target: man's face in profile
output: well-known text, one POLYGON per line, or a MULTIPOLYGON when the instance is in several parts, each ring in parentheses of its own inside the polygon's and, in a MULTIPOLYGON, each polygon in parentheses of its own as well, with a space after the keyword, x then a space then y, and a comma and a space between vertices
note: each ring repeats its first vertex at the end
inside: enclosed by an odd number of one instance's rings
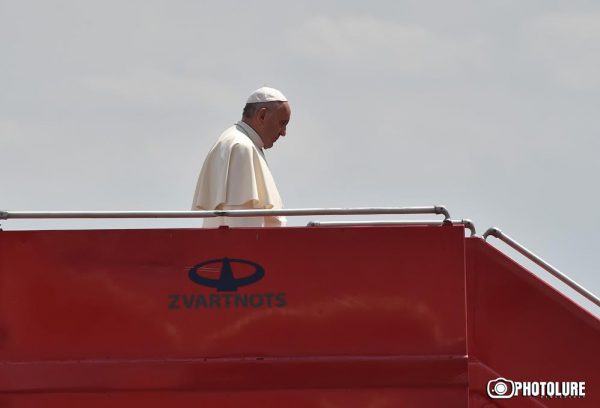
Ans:
POLYGON ((263 120, 263 128, 260 134, 261 139, 263 142, 265 149, 271 148, 280 136, 286 136, 286 128, 291 116, 291 110, 288 102, 284 102, 271 109, 265 109, 263 120))

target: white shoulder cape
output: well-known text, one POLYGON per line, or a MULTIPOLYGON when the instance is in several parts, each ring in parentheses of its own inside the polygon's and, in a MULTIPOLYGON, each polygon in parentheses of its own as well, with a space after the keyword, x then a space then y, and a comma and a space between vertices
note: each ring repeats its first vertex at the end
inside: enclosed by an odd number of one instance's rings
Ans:
MULTIPOLYGON (((261 153, 248 136, 234 126, 227 129, 219 138, 208 154, 203 165, 197 184, 192 205, 192 210, 208 210, 223 209, 234 206, 241 206, 245 208, 268 209, 282 209, 282 201, 269 168, 261 153)), ((279 220, 278 224, 285 223, 285 217, 268 217, 273 219, 269 224, 279 220)))

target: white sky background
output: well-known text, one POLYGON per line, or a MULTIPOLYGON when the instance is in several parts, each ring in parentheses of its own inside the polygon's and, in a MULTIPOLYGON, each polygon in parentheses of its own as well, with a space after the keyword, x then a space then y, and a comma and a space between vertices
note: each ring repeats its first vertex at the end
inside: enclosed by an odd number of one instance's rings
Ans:
MULTIPOLYGON (((596 157, 600 149, 600 4, 596 1, 386 1, 252 2, 136 1, 0 1, 0 210, 188 210, 203 158, 221 131, 239 119, 246 96, 262 84, 280 88, 290 99, 293 111, 287 134, 266 154, 286 207, 417 206, 444 204, 455 218, 472 218, 480 233, 496 225, 586 287, 600 296, 600 264, 599 163, 596 157)), ((99 223, 8 222, 2 228, 99 227, 99 223)), ((196 221, 187 221, 117 224, 192 226, 196 221)), ((307 219, 290 219, 292 225, 303 225, 307 219)))

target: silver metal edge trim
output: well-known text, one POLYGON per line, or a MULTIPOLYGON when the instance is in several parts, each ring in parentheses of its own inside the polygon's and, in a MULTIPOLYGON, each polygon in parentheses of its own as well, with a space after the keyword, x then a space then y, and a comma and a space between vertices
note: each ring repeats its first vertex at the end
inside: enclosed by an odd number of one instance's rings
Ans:
POLYGON ((374 226, 397 225, 431 225, 440 226, 444 224, 444 220, 379 220, 377 221, 311 221, 306 225, 312 227, 320 226, 324 227, 331 226, 374 226))

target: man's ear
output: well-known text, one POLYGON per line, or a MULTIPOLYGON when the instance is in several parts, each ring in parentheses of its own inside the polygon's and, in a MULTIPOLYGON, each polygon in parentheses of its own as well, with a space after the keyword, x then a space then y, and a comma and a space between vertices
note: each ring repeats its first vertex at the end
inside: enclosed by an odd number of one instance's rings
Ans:
POLYGON ((267 111, 267 108, 263 107, 264 108, 259 109, 257 117, 262 122, 264 122, 267 111))

